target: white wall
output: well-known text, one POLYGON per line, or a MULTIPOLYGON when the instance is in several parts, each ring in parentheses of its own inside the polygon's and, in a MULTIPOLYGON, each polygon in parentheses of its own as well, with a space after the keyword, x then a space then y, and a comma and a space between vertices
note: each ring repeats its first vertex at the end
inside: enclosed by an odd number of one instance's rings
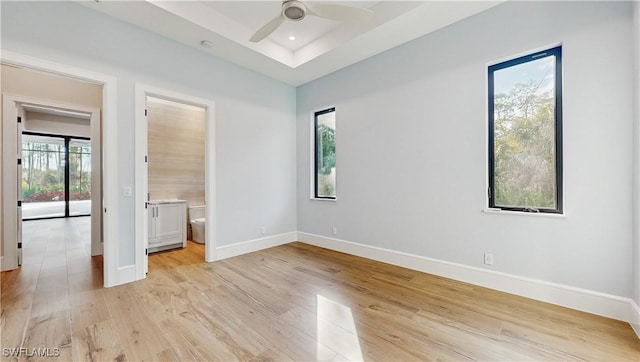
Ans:
POLYGON ((90 138, 91 136, 90 120, 70 117, 53 115, 44 113, 34 112, 26 112, 23 132, 34 132, 68 136, 85 137, 90 138))
POLYGON ((631 3, 617 2, 512 2, 500 6, 298 88, 297 94, 298 200, 298 227, 299 231, 511 274, 627 297, 632 295, 632 171, 633 131, 632 38, 631 3), (565 217, 519 216, 482 213, 486 205, 487 169, 486 64, 563 42, 564 102, 565 217), (311 112, 335 104, 337 113, 337 203, 310 200, 310 134, 311 112), (483 252, 493 252, 496 264, 490 268, 483 264, 483 252), (334 224, 338 230, 337 236, 330 235, 334 224))
MULTIPOLYGON (((633 299, 638 306, 640 306, 640 2, 634 2, 634 27, 634 85, 634 108, 635 112, 634 117, 634 178, 633 189, 634 193, 633 234, 633 299)), ((636 311, 637 317, 635 327, 637 333, 640 335, 640 310, 636 311)))
MULTIPOLYGON (((295 89, 291 87, 127 24, 107 17, 82 6, 68 2, 2 2, 2 49, 49 60, 118 77, 118 173, 120 189, 134 184, 133 152, 134 148, 134 82, 138 82, 214 101, 216 106, 216 179, 217 183, 216 228, 218 247, 261 237, 260 226, 266 225, 267 236, 296 230, 295 176, 295 89)), ((117 215, 119 230, 119 244, 118 267, 134 264, 134 197, 119 197, 117 215)))

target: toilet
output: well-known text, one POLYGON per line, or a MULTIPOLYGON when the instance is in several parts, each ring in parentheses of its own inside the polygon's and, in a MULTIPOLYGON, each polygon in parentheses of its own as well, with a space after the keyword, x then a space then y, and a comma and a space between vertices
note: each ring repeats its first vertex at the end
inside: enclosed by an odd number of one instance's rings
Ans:
POLYGON ((188 208, 190 224, 192 232, 192 241, 197 243, 204 244, 205 242, 205 205, 198 206, 191 206, 188 208))

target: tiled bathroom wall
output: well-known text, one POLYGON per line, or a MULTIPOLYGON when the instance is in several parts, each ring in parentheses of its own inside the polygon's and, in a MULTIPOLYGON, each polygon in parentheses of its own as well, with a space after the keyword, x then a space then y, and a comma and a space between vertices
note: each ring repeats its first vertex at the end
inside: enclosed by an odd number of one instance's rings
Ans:
POLYGON ((186 200, 190 206, 204 204, 205 196, 205 122, 206 116, 205 109, 155 98, 147 97, 148 123, 148 187, 150 200, 173 199, 181 199, 186 200))

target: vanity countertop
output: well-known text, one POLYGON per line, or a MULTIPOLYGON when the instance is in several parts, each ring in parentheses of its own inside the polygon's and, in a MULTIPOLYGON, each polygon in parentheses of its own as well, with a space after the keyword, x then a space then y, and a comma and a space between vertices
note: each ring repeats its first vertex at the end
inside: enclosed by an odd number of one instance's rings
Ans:
POLYGON ((149 204, 163 204, 180 203, 185 203, 186 201, 187 200, 173 199, 168 199, 164 200, 151 200, 150 199, 149 204))

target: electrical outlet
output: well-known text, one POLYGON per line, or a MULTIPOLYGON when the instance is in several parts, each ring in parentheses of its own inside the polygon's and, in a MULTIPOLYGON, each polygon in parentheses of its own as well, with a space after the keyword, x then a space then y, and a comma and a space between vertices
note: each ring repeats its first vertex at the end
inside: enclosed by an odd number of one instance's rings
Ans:
POLYGON ((266 233, 266 228, 265 226, 261 226, 260 231, 262 235, 265 235, 266 233))
POLYGON ((332 228, 332 233, 333 235, 337 235, 337 228, 338 227, 334 226, 332 228))
POLYGON ((489 253, 485 253, 484 256, 484 264, 489 265, 493 265, 494 263, 494 259, 493 254, 489 253))
POLYGON ((132 195, 132 187, 128 186, 123 188, 123 196, 126 197, 131 197, 132 195))

